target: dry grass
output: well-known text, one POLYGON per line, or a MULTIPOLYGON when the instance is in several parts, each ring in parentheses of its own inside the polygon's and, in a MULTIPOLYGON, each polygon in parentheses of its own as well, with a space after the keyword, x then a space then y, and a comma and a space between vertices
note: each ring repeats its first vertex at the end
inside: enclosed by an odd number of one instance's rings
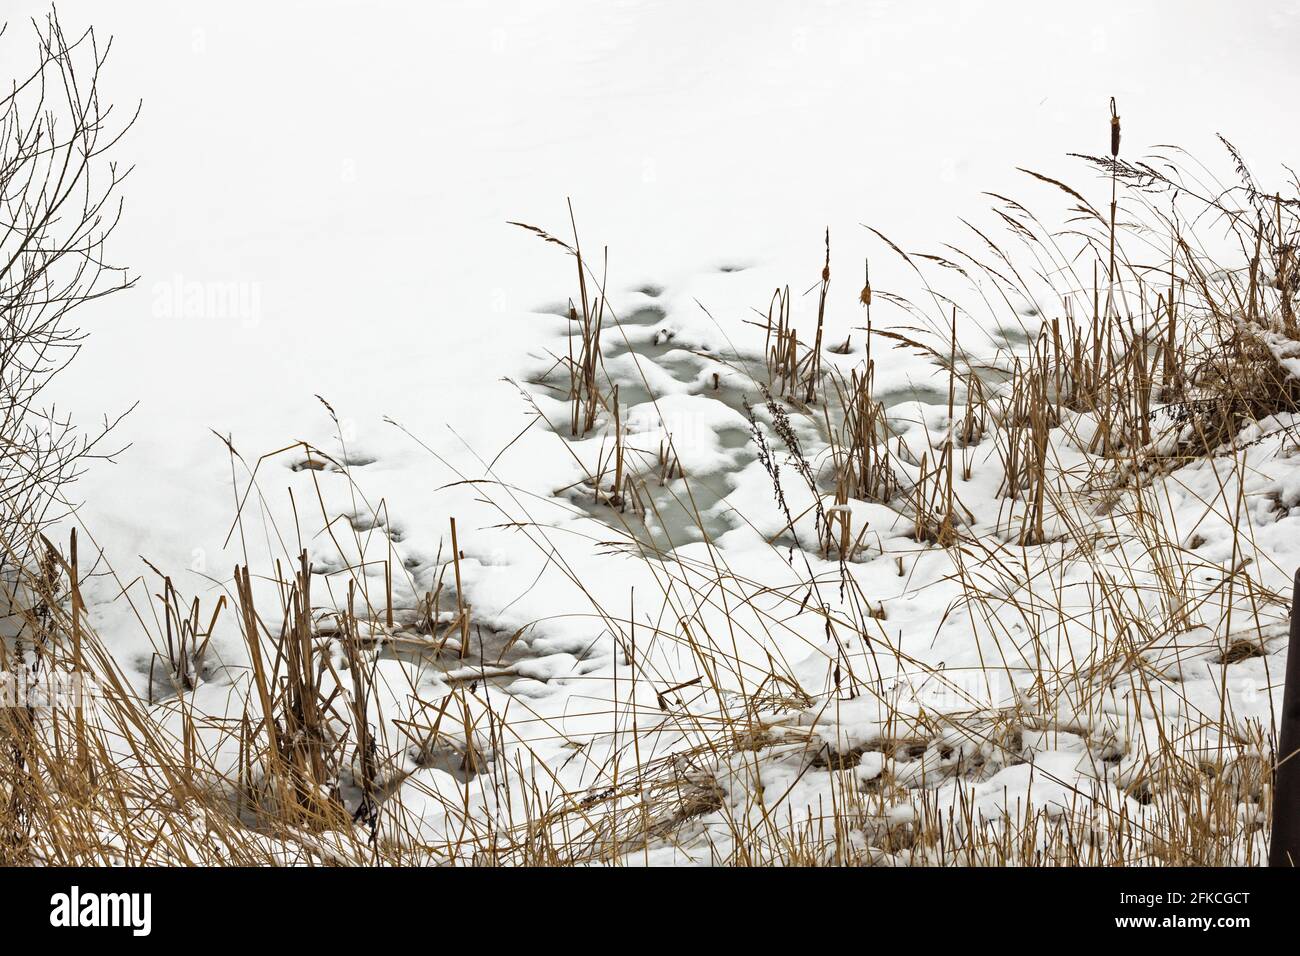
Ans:
MULTIPOLYGON (((1270 727, 1238 716, 1226 691, 1214 707, 1184 694, 1184 671, 1211 659, 1228 686, 1228 668, 1267 656, 1287 607, 1268 550, 1257 546, 1245 493, 1255 424, 1295 410, 1297 200, 1264 193, 1237 157, 1239 184, 1223 189, 1169 163, 1133 165, 1119 158, 1117 129, 1111 156, 1097 159, 1113 198, 1099 210, 1074 189, 1036 175, 1069 201, 1064 230, 1049 231, 1020 203, 997 197, 1004 241, 979 231, 978 252, 919 257, 884 241, 924 289, 920 304, 865 284, 866 358, 847 374, 827 367, 823 336, 830 285, 829 235, 812 340, 800 341, 787 290, 772 296, 750 412, 755 443, 787 525, 769 544, 782 578, 762 582, 732 567, 696 508, 703 551, 656 547, 634 533, 663 486, 693 488, 668 438, 655 456, 629 448, 616 390, 602 363, 601 330, 620 326, 579 246, 527 227, 576 257, 580 289, 570 308, 570 353, 563 358, 566 448, 606 424, 610 439, 586 468, 586 496, 628 534, 608 548, 641 559, 660 593, 635 595, 639 613, 612 611, 513 489, 486 479, 475 485, 486 503, 591 603, 584 611, 621 663, 597 710, 609 733, 565 744, 585 767, 579 785, 535 750, 563 735, 518 697, 505 706, 486 687, 511 673, 518 632, 492 653, 462 585, 458 530, 418 608, 394 605, 401 556, 384 557, 382 594, 355 520, 350 542, 320 494, 320 522, 342 565, 347 594, 318 597, 306 548, 271 569, 237 568, 232 592, 209 607, 182 597, 164 574, 152 630, 157 674, 138 692, 88 624, 73 537, 66 554, 47 540, 7 588, 18 626, 0 648, 0 671, 94 681, 94 706, 0 709, 0 862, 576 865, 707 860, 736 865, 1227 865, 1263 858, 1274 746, 1270 727), (931 555, 950 562, 943 597, 985 659, 975 668, 933 666, 907 652, 879 594, 867 594, 853 571, 869 554, 907 570, 931 555), (873 383, 881 341, 924 352, 947 373, 948 402, 937 433, 896 435, 873 383), (214 624, 226 609, 238 620, 248 660, 222 716, 200 706, 214 624), (1043 319, 1021 347, 978 362, 959 347, 958 320, 993 329, 1023 323, 1024 304, 1043 319), (1177 491, 1230 530, 1227 560, 1202 556, 1170 503, 1177 491), (858 501, 894 510, 912 534, 885 553, 852 517, 858 501), (393 685, 381 662, 411 652, 433 663, 441 690, 393 685), (1002 805, 978 787, 1002 772, 1029 774, 1031 803, 1002 805), (778 650, 793 638, 827 657, 822 687, 778 650), (1074 752, 1108 785, 1086 786, 1040 756, 1074 752), (962 500, 992 468, 994 520, 962 500), (820 423, 825 447, 803 447, 790 416, 820 423), (913 324, 882 328, 872 305, 906 308, 913 324), (984 314, 965 310, 944 284, 955 280, 984 314), (811 504, 793 514, 794 481, 811 504), (791 540, 811 520, 817 540, 791 540), (1211 484, 1183 477, 1208 466, 1211 484)), ((259 495, 257 463, 238 492, 241 513, 259 495)))

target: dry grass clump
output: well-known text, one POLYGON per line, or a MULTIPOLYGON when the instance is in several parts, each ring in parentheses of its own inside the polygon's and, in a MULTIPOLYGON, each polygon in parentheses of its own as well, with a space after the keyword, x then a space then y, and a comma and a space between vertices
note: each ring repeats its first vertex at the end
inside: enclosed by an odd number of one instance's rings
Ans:
MULTIPOLYGON (((357 666, 347 692, 329 678, 332 666, 318 640, 305 634, 305 604, 298 580, 284 585, 288 618, 266 657, 257 652, 268 640, 245 574, 239 576, 239 612, 247 631, 253 666, 242 715, 212 721, 189 701, 194 689, 177 683, 175 696, 158 703, 139 693, 86 621, 74 557, 61 555, 47 540, 47 558, 27 583, 37 601, 24 611, 20 637, 0 647, 0 672, 10 676, 12 699, 0 710, 0 860, 6 864, 81 865, 331 863, 376 859, 361 836, 373 820, 374 746, 367 733, 365 668, 357 666), (355 792, 347 807, 339 789, 342 783, 355 792)), ((343 643, 356 664, 355 631, 343 643)))
MULTIPOLYGON (((593 295, 590 288, 589 268, 583 257, 571 203, 569 208, 573 237, 572 245, 535 226, 517 222, 510 223, 537 235, 545 241, 559 246, 574 257, 578 276, 578 300, 570 299, 568 306, 569 334, 569 352, 558 361, 566 370, 569 381, 567 399, 571 404, 570 436, 574 438, 585 437, 595 425, 598 411, 617 407, 617 396, 607 397, 598 375, 602 370, 601 334, 605 326, 605 299, 603 293, 593 295)), ((597 286, 603 290, 603 281, 597 286)))
POLYGON ((775 292, 770 303, 766 319, 765 351, 769 393, 803 407, 815 403, 822 385, 822 346, 827 300, 830 284, 830 238, 827 230, 825 241, 825 260, 818 288, 817 318, 813 342, 807 347, 799 340, 796 328, 791 319, 791 294, 788 286, 775 292))

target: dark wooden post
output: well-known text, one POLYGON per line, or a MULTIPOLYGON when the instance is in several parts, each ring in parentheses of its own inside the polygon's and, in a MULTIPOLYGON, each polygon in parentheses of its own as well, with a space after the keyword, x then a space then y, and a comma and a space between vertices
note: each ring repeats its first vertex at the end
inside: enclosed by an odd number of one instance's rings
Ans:
POLYGON ((1300 681, 1300 570, 1295 580, 1290 621, 1290 632, 1282 711, 1278 716, 1276 765, 1274 774, 1272 835, 1269 864, 1274 867, 1300 866, 1300 753, 1300 681))

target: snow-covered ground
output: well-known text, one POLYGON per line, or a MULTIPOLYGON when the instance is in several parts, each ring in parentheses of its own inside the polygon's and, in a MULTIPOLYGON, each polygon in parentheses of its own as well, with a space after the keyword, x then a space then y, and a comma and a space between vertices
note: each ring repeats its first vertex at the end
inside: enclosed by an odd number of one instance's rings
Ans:
MULTIPOLYGON (((1131 675, 1115 677, 1100 711, 1018 729, 1017 760, 1002 768, 1006 745, 893 727, 900 718, 1014 701, 1032 691, 1035 669, 1106 658, 1105 626, 1078 633, 1062 622, 1100 602, 1082 571, 1053 579, 1054 556, 1036 554, 987 589, 1010 588, 1033 606, 988 622, 958 610, 957 558, 920 546, 890 509, 854 501, 853 526, 868 522, 870 559, 851 565, 857 589, 881 609, 879 643, 899 652, 888 662, 830 632, 853 621, 836 562, 788 552, 816 532, 805 517, 790 541, 741 401, 764 354, 760 321, 775 288, 790 285, 801 333, 811 330, 828 228, 832 263, 825 343, 852 347, 825 360, 847 371, 863 358, 862 263, 870 255, 877 289, 909 281, 866 223, 910 250, 966 241, 960 219, 982 217, 993 193, 1052 197, 1016 166, 1093 187, 1095 175, 1065 153, 1106 151, 1110 96, 1123 115, 1125 155, 1170 142, 1218 162, 1221 131, 1270 177, 1300 144, 1288 111, 1299 72, 1300 11, 1294 3, 934 4, 823 2, 705 4, 622 2, 59 5, 69 30, 89 22, 116 36, 107 89, 122 105, 141 97, 145 108, 120 157, 136 164, 113 257, 140 276, 138 286, 85 310, 91 338, 58 395, 83 420, 139 403, 118 434, 131 447, 77 484, 82 526, 105 548, 119 580, 97 579, 92 619, 129 671, 146 682, 153 649, 116 589, 156 565, 205 601, 229 587, 233 567, 297 555, 295 514, 333 602, 343 599, 349 563, 371 560, 361 579, 382 593, 386 560, 398 608, 413 609, 447 567, 455 517, 466 601, 497 644, 519 633, 478 695, 516 720, 509 733, 548 766, 556 792, 600 785, 616 752, 625 767, 697 746, 706 733, 683 722, 695 692, 668 690, 703 677, 719 702, 779 671, 809 697, 787 687, 763 760, 714 755, 709 814, 640 857, 650 863, 731 855, 757 788, 810 820, 837 770, 781 751, 823 734, 869 793, 884 769, 903 790, 972 787, 977 815, 995 816, 1015 803, 1123 802, 1151 716, 1131 675), (693 494, 718 548, 695 544, 683 512, 662 522, 680 550, 672 568, 621 553, 619 516, 592 507, 581 478, 603 454, 600 438, 567 439, 567 409, 537 383, 567 346, 558 307, 577 292, 573 261, 511 220, 569 238, 570 198, 585 253, 622 325, 605 331, 606 370, 621 389, 630 444, 652 461, 667 438, 692 485, 670 483, 659 503, 693 494), (246 462, 304 440, 347 467, 304 468, 301 450, 268 458, 232 532, 250 477, 214 432, 228 437, 246 462), (669 714, 646 754, 623 754, 634 714, 669 714), (690 643, 702 633, 723 671, 704 674, 690 643), (937 672, 978 675, 918 688, 916 676, 937 672), (836 687, 859 678, 875 690, 841 696, 836 687)), ((947 427, 947 376, 922 355, 880 348, 875 383, 914 448, 947 427)), ((1210 563, 1235 561, 1230 532, 1195 515, 1195 500, 1220 494, 1209 465, 1188 471, 1187 506, 1166 502, 1210 563)), ((404 802, 432 843, 451 828, 436 797, 464 784, 448 768, 411 764, 404 802)), ((1245 493, 1295 504, 1282 437, 1263 442, 1245 493)), ((220 714, 242 655, 234 615, 226 616, 215 646, 227 663, 194 693, 198 707, 220 714)), ((1271 653, 1233 672, 1238 717, 1269 722, 1271 653)), ((405 670, 387 716, 441 697, 457 675, 440 667, 405 670)), ((964 498, 975 534, 997 536, 999 479, 977 466, 964 498)), ((1262 584, 1283 589, 1294 530, 1263 510, 1260 550, 1277 558, 1262 584)), ((1185 699, 1217 713, 1223 704, 1212 668, 1179 679, 1185 699)), ((44 7, 19 0, 3 43, 4 63, 25 53, 22 19, 44 7)), ((961 348, 990 356, 1002 342, 963 319, 961 348)), ((791 420, 812 461, 826 452, 813 418, 791 420)), ((1156 649, 1212 638, 1221 616, 1156 649)), ((503 814, 497 789, 475 797, 484 817, 503 814)), ((480 746, 507 768, 512 752, 498 740, 480 746)), ((1083 456, 1061 436, 1061 469, 1083 456)), ((150 603, 143 583, 127 589, 139 609, 150 603)))
MULTIPOLYGON (((125 109, 138 96, 146 106, 121 158, 137 163, 116 256, 141 276, 137 290, 105 301, 91 319, 92 338, 66 398, 85 419, 141 401, 122 433, 134 450, 84 483, 88 523, 127 557, 144 552, 162 564, 188 566, 199 548, 221 569, 228 497, 225 453, 208 428, 233 435, 247 455, 331 431, 313 395, 322 394, 353 424, 359 443, 392 441, 380 418, 398 418, 446 454, 460 454, 447 423, 480 452, 493 451, 518 428, 523 410, 499 377, 517 374, 537 308, 566 298, 571 284, 562 264, 506 220, 564 230, 570 196, 589 246, 609 245, 612 289, 662 284, 685 309, 696 293, 715 316, 734 316, 764 302, 776 284, 812 285, 821 264, 821 229, 831 226, 840 308, 851 312, 870 222, 910 248, 959 239, 958 218, 986 208, 982 190, 1022 189, 1016 165, 1062 174, 1075 171, 1065 152, 1104 150, 1108 96, 1119 98, 1127 145, 1175 142, 1205 156, 1223 131, 1263 170, 1288 159, 1300 134, 1284 118, 1300 22, 1291 3, 1109 5, 837 3, 355 3, 135 5, 67 2, 59 8, 70 23, 93 23, 116 36, 109 88, 125 109), (766 281, 718 280, 719 264, 760 265, 766 281)), ((7 8, 6 59, 25 55, 24 17, 44 8, 23 0, 7 8)))

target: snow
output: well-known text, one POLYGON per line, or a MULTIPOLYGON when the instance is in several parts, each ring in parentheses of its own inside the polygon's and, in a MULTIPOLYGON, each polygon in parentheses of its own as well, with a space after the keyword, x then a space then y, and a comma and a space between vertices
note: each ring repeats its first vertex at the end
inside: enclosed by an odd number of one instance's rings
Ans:
MULTIPOLYGON (((518 653, 456 666, 382 659, 389 696, 372 704, 386 734, 457 680, 484 681, 475 705, 512 709, 509 739, 473 743, 507 783, 473 790, 479 816, 500 818, 502 794, 520 783, 509 753, 526 744, 550 769, 552 790, 594 787, 636 713, 663 715, 650 759, 697 746, 687 715, 711 694, 752 687, 775 665, 815 698, 766 717, 777 742, 761 760, 726 754, 711 771, 718 795, 675 843, 629 853, 629 863, 725 859, 737 820, 779 805, 796 829, 833 787, 834 766, 808 767, 807 738, 854 758, 857 781, 933 791, 951 806, 973 760, 983 766, 970 804, 988 819, 1041 807, 1050 818, 1084 800, 1144 815, 1128 790, 1156 716, 1170 728, 1220 710, 1223 679, 1237 718, 1270 721, 1283 636, 1229 672, 1213 662, 1219 617, 1144 652, 1152 661, 1183 649, 1178 701, 1152 703, 1130 675, 1115 675, 1104 713, 1060 713, 1052 726, 1023 729, 1023 763, 997 767, 1006 749, 960 735, 915 754, 872 749, 906 722, 1001 707, 1027 693, 1045 644, 1055 660, 1103 660, 1096 636, 1068 624, 1101 601, 1086 568, 1054 580, 1051 547, 983 587, 1008 599, 1007 614, 988 621, 961 604, 960 558, 918 544, 895 510, 851 500, 850 527, 870 529, 852 577, 883 614, 877 635, 847 635, 839 562, 818 557, 812 493, 792 466, 777 464, 790 515, 777 509, 739 397, 762 360, 762 317, 774 289, 789 284, 800 329, 810 328, 827 227, 833 266, 826 339, 853 349, 825 360, 846 371, 862 359, 861 264, 871 254, 874 287, 906 279, 863 222, 910 249, 962 241, 960 221, 987 208, 985 190, 1018 196, 1032 185, 1016 166, 1086 184, 1090 175, 1064 154, 1103 150, 1109 96, 1118 97, 1127 149, 1171 141, 1208 156, 1221 130, 1261 169, 1274 170, 1300 142, 1295 125, 1279 122, 1299 74, 1300 15, 1292 4, 1101 3, 1069 9, 1030 3, 753 2, 742 6, 644 2, 175 4, 148 9, 66 1, 60 15, 116 34, 110 93, 145 105, 122 159, 136 163, 114 257, 141 276, 138 286, 88 309, 90 340, 59 396, 84 421, 139 403, 119 434, 131 447, 77 484, 81 525, 108 554, 117 577, 92 583, 92 621, 137 680, 147 681, 152 650, 125 602, 148 608, 144 557, 209 603, 230 584, 232 567, 296 556, 300 532, 319 569, 318 600, 341 605, 349 566, 364 560, 365 601, 380 605, 389 561, 396 607, 412 614, 439 576, 451 582, 449 519, 457 519, 464 598, 501 646, 519 631, 518 653), (619 383, 638 469, 669 439, 687 479, 664 480, 649 542, 624 536, 626 517, 595 503, 582 478, 609 450, 609 421, 582 439, 567 435, 568 405, 534 384, 567 348, 562 305, 576 284, 571 260, 509 221, 567 236, 570 198, 587 258, 599 274, 607 247, 609 304, 623 325, 605 331, 606 372, 619 383), (854 670, 878 692, 832 703, 839 672, 854 670), (665 691, 702 676, 689 645, 705 640, 722 663, 703 684, 665 691), (316 471, 300 450, 258 460, 297 441, 311 443, 338 462, 316 471), (640 549, 676 545, 672 563, 641 560, 640 549), (718 547, 703 544, 690 513, 698 509, 718 547), (639 640, 640 672, 629 661, 628 631, 639 640), (873 640, 899 654, 874 660, 873 640)), ((1278 420, 1260 422, 1246 476, 1206 460, 1169 479, 1165 505, 1208 588, 1236 556, 1233 525, 1195 502, 1242 493, 1267 587, 1285 588, 1293 569, 1300 482, 1278 420)), ((908 448, 935 450, 948 429, 947 378, 925 357, 877 344, 876 388, 908 448)), ((402 800, 426 840, 445 840, 465 789, 447 760, 404 754, 402 800)), ((971 532, 996 537, 1004 527, 990 442, 972 448, 973 476, 960 490, 971 532)), ((211 672, 192 696, 198 711, 225 713, 243 654, 232 614, 213 643, 230 670, 211 672)), ((1062 472, 1080 464, 1097 423, 1080 413, 1056 434, 1053 456, 1062 472)), ((815 421, 791 419, 814 467, 826 464, 815 421)), ((963 324, 961 348, 991 356, 997 333, 963 324)), ((756 426, 775 444, 773 418, 751 391, 756 426)), ((22 0, 8 14, 15 25, 44 6, 22 0)), ((25 35, 11 26, 3 50, 21 54, 25 35)))

